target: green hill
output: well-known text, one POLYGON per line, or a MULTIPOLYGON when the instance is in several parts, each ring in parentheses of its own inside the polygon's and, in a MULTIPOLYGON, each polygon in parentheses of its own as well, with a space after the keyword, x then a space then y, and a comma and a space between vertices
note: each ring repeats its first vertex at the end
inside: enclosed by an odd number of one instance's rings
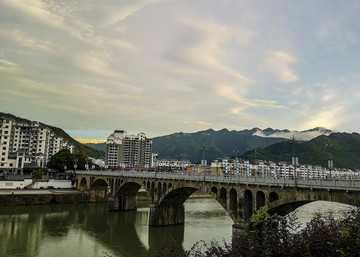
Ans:
MULTIPOLYGON (((305 164, 320 165, 326 167, 329 154, 333 155, 334 167, 341 168, 347 168, 355 170, 360 168, 360 134, 356 133, 348 134, 350 133, 333 133, 328 136, 320 136, 306 142, 301 142, 297 145, 295 145, 295 150, 296 154, 299 158, 299 164, 305 164), (327 144, 333 146, 333 149, 326 148, 327 144)), ((293 155, 294 145, 290 144, 288 140, 283 142, 277 143, 264 148, 260 148, 256 149, 256 158, 258 159, 278 162, 281 161, 291 162, 291 158, 293 155)), ((252 150, 245 153, 242 157, 251 161, 253 161, 255 157, 255 151, 252 150)))
MULTIPOLYGON (((63 129, 52 126, 39 122, 41 124, 49 128, 57 135, 65 139, 75 146, 75 152, 78 152, 86 156, 96 158, 102 158, 105 156, 105 152, 97 150, 88 146, 82 144, 77 141, 67 134, 63 129)), ((14 119, 14 120, 29 123, 31 123, 31 121, 27 119, 21 118, 11 114, 5 113, 0 112, 0 117, 8 117, 14 119)))
POLYGON ((260 147, 265 147, 278 142, 287 140, 283 138, 276 138, 253 136, 256 128, 251 130, 235 131, 230 131, 226 129, 223 129, 219 131, 215 131, 211 129, 194 133, 182 133, 182 132, 160 137, 153 138, 153 152, 159 152, 159 159, 186 159, 192 162, 200 162, 204 153, 199 150, 203 145, 208 149, 205 153, 205 159, 211 160, 228 156, 234 156, 233 151, 239 151, 240 155, 252 149, 260 147))

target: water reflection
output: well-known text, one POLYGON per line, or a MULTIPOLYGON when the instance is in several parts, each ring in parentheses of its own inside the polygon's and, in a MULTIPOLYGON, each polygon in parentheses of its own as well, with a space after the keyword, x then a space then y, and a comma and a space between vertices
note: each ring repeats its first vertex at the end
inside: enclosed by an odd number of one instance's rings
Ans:
MULTIPOLYGON (((147 256, 165 245, 170 244, 175 249, 181 252, 191 248, 197 241, 204 240, 209 242, 213 239, 221 242, 223 239, 230 243, 232 220, 217 202, 212 199, 192 199, 185 202, 185 226, 156 227, 152 228, 147 227, 148 215, 148 208, 140 205, 137 212, 108 212, 106 206, 102 204, 56 205, 4 207, 0 207, 0 256, 28 256, 35 257, 92 256, 96 257, 103 256, 147 256)), ((319 211, 325 215, 331 210, 335 216, 342 216, 352 207, 335 203, 319 201, 300 207, 297 213, 300 222, 304 224, 312 218, 315 212, 319 211)))
POLYGON ((108 212, 104 204, 85 204, 83 205, 61 205, 4 207, 0 208, 0 232, 1 236, 0 249, 0 256, 109 256, 146 256, 169 243, 176 247, 178 251, 183 252, 184 226, 176 226, 147 228, 148 209, 141 208, 136 212, 108 212), (89 251, 90 247, 94 251, 89 251))

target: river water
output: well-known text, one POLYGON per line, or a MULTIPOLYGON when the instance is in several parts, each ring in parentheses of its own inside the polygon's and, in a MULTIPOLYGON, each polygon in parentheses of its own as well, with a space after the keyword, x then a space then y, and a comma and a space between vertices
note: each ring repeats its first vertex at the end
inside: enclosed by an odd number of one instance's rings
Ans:
MULTIPOLYGON (((108 212, 104 204, 51 205, 37 206, 0 206, 0 256, 18 257, 22 256, 37 257, 63 257, 68 256, 111 257, 148 256, 168 243, 182 251, 189 250, 197 241, 204 240, 208 242, 214 239, 221 242, 230 242, 233 222, 225 211, 214 199, 204 198, 195 198, 185 201, 185 226, 158 227, 152 228, 147 227, 148 211, 147 202, 138 202, 138 212, 108 212)), ((304 224, 312 218, 315 212, 319 212, 325 215, 331 212, 337 217, 341 217, 352 208, 351 206, 328 202, 317 201, 298 208, 297 214, 298 220, 304 224)))

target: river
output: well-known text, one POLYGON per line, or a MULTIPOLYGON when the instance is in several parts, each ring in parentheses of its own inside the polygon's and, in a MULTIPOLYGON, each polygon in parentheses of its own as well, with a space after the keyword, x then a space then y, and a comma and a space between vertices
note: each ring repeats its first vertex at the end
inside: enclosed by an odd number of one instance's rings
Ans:
MULTIPOLYGON (((146 256, 167 244, 171 244, 182 251, 188 250, 197 242, 201 240, 208 242, 214 239, 221 242, 230 242, 233 222, 225 211, 214 199, 204 198, 196 198, 185 201, 185 226, 158 227, 152 228, 147 227, 148 211, 147 202, 138 202, 138 212, 108 212, 104 204, 51 205, 33 206, 0 206, 0 256, 15 257, 25 256, 34 257, 63 257, 67 256, 76 257, 80 256, 99 257, 115 257, 146 256)), ((325 215, 331 212, 337 217, 341 217, 353 207, 347 205, 318 201, 298 208, 297 215, 300 222, 305 223, 311 219, 317 211, 325 215)))

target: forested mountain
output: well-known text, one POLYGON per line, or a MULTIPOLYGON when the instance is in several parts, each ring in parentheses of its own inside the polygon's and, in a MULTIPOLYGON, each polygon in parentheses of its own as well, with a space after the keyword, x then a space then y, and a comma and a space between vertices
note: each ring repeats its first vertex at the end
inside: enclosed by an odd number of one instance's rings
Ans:
MULTIPOLYGON (((306 142, 300 142, 297 145, 289 144, 289 140, 274 144, 264 148, 256 148, 256 158, 261 160, 282 161, 291 162, 291 157, 293 156, 294 148, 295 146, 295 152, 299 159, 299 164, 305 164, 320 165, 326 167, 329 155, 333 155, 333 161, 334 167, 343 168, 347 168, 355 170, 360 168, 360 134, 356 133, 333 133, 328 136, 320 136, 306 142), (331 145, 333 148, 326 147, 331 145)), ((242 158, 248 159, 252 161, 255 157, 255 150, 252 150, 245 153, 242 158)))
MULTIPOLYGON (((105 156, 105 153, 103 152, 82 144, 77 141, 67 134, 63 129, 52 126, 39 122, 41 124, 51 129, 54 133, 63 138, 67 140, 72 144, 75 146, 75 151, 85 155, 89 157, 100 158, 105 156)), ((0 112, 0 118, 3 117, 8 117, 14 119, 14 120, 29 123, 31 123, 31 121, 27 119, 21 118, 11 114, 5 113, 0 112)))
MULTIPOLYGON (((316 128, 304 131, 297 131, 281 130, 269 128, 262 130, 258 128, 254 128, 249 130, 231 131, 224 129, 217 131, 210 129, 193 133, 185 133, 181 132, 153 138, 153 152, 159 153, 159 159, 185 159, 194 162, 200 162, 204 152, 199 149, 207 149, 205 152, 205 159, 210 160, 218 158, 234 156, 233 151, 239 155, 256 148, 263 148, 272 144, 288 140, 292 135, 296 135, 296 137, 304 140, 313 138, 319 135, 329 135, 332 131, 322 128, 316 128)), ((86 144, 86 145, 105 152, 106 146, 104 142, 99 144, 86 144)))
POLYGON ((231 131, 224 129, 217 131, 210 129, 205 131, 201 131, 194 133, 182 133, 182 132, 160 137, 153 138, 153 152, 159 152, 159 159, 186 159, 192 162, 199 162, 202 158, 204 152, 199 149, 207 149, 205 152, 205 159, 210 160, 223 157, 232 156, 234 151, 238 152, 242 154, 252 149, 259 147, 263 147, 286 140, 282 138, 277 138, 254 136, 253 135, 256 129, 239 131, 231 131))

